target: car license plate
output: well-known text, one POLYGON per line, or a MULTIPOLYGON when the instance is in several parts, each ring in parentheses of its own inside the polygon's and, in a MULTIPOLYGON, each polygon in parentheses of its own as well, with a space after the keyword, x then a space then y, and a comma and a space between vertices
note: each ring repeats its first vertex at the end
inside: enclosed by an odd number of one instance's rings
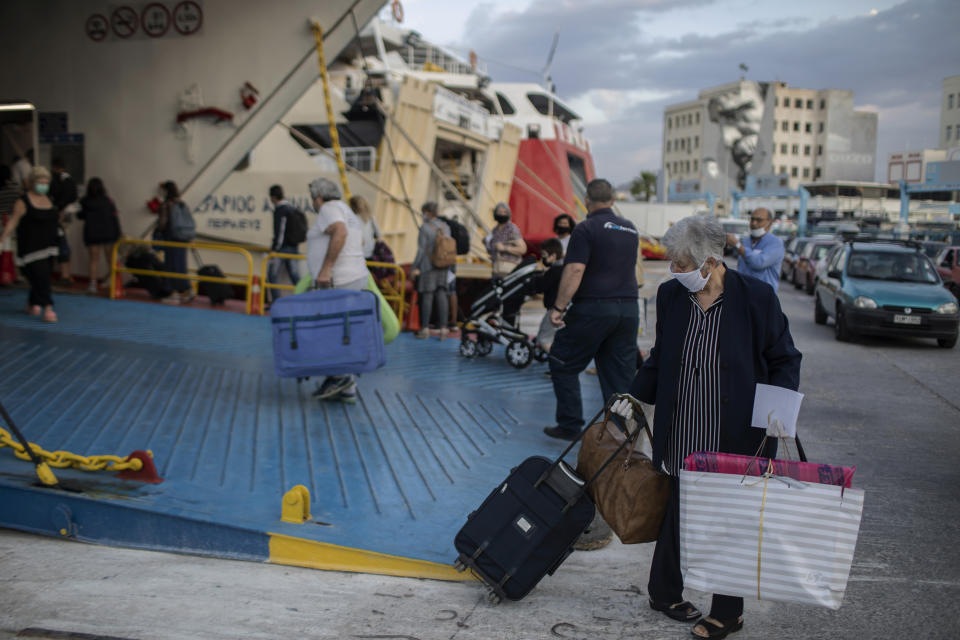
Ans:
POLYGON ((912 315, 901 315, 897 314, 899 315, 894 315, 893 319, 894 323, 902 324, 919 325, 921 324, 921 317, 912 315))

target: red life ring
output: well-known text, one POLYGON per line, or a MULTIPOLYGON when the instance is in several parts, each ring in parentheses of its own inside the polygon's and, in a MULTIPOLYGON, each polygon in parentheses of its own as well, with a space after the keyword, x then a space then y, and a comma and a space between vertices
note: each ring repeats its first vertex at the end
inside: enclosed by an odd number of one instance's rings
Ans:
POLYGON ((399 23, 402 23, 404 18, 404 11, 402 6, 399 0, 394 0, 391 4, 391 10, 393 18, 399 23))

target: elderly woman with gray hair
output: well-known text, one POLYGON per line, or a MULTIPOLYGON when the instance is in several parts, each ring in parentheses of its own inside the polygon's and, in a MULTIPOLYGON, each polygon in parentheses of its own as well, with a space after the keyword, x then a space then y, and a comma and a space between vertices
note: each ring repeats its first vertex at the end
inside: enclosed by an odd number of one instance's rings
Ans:
MULTIPOLYGON (((767 283, 726 268, 722 260, 725 235, 722 226, 713 216, 692 216, 675 223, 663 237, 674 278, 659 286, 656 303, 657 317, 655 344, 629 390, 634 397, 656 406, 654 419, 653 464, 671 475, 672 493, 654 552, 648 586, 651 607, 678 621, 694 621, 701 617, 700 611, 683 597, 683 580, 680 567, 678 475, 686 455, 700 450, 753 455, 761 445, 766 431, 750 427, 757 382, 797 390, 801 355, 794 346, 787 321, 774 290, 767 283)), ((694 637, 722 638, 743 627, 743 598, 714 594, 709 615, 700 619, 691 630, 694 637)), ((776 456, 776 442, 768 443, 765 455, 776 456)))

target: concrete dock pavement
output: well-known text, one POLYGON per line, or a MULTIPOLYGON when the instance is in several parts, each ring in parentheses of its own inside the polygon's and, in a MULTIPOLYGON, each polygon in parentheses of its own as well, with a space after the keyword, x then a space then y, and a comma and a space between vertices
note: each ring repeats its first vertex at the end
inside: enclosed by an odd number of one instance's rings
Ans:
MULTIPOLYGON (((119 638, 387 638, 425 640, 547 639, 566 638, 611 640, 689 638, 691 625, 674 622, 646 606, 646 582, 653 544, 625 546, 616 541, 601 550, 574 553, 554 576, 546 578, 523 602, 489 605, 481 585, 323 571, 87 545, 0 529, 0 637, 16 637, 30 627, 62 634, 38 632, 19 637, 67 637, 62 632, 119 638)), ((956 638, 952 614, 960 594, 960 533, 953 522, 960 513, 960 439, 957 435, 960 413, 955 384, 960 377, 959 351, 938 348, 933 341, 867 339, 848 344, 834 341, 832 328, 814 324, 812 298, 787 286, 780 289, 780 298, 798 348, 803 354, 801 389, 806 395, 799 421, 799 431, 810 460, 857 467, 853 485, 866 491, 866 504, 853 566, 842 608, 838 611, 747 599, 744 629, 732 636, 738 640, 830 638, 956 638)), ((688 590, 684 595, 700 608, 708 607, 709 595, 688 590)))

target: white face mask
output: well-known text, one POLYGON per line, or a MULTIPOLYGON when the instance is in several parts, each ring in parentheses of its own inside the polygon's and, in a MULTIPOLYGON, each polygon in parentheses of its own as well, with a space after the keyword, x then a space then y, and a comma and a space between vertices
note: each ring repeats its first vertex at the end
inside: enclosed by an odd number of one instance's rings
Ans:
POLYGON ((751 237, 756 238, 754 239, 760 238, 766 234, 766 229, 762 228, 755 229, 751 229, 750 232, 751 237))
POLYGON ((709 279, 709 273, 706 277, 702 275, 702 270, 706 265, 705 261, 700 267, 689 272, 676 273, 671 270, 670 273, 684 286, 691 292, 695 293, 704 289, 709 279))

